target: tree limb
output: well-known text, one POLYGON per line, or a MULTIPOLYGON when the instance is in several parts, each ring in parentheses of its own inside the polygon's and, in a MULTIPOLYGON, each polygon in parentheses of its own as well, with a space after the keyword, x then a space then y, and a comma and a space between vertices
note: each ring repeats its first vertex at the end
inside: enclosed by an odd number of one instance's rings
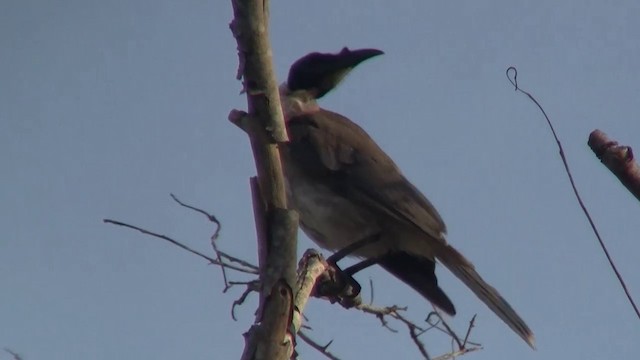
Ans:
POLYGON ((610 139, 603 131, 596 129, 589 136, 588 144, 595 154, 601 161, 620 181, 639 201, 640 199, 640 167, 634 159, 632 147, 619 145, 616 141, 610 139))
POLYGON ((257 181, 252 180, 252 191, 257 230, 261 289, 259 307, 254 324, 246 335, 246 345, 241 360, 282 360, 290 358, 293 353, 294 341, 289 331, 293 312, 293 291, 295 283, 297 212, 287 210, 285 183, 277 144, 288 141, 282 112, 277 84, 273 70, 268 31, 268 0, 232 0, 234 18, 230 24, 230 28, 236 40, 239 60, 237 78, 243 80, 243 89, 246 94, 248 106, 248 116, 232 110, 229 119, 248 133, 258 176, 257 181), (284 292, 292 295, 290 300, 284 300, 284 292))

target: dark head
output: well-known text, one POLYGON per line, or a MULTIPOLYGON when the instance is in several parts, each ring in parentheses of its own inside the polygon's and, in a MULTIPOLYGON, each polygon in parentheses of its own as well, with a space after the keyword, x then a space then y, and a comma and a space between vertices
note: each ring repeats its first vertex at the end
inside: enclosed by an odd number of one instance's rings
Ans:
POLYGON ((370 58, 383 54, 383 51, 375 49, 368 49, 350 50, 345 47, 338 54, 322 53, 311 53, 299 59, 291 66, 288 77, 287 86, 291 93, 302 90, 306 91, 315 98, 320 98, 337 86, 344 77, 354 68, 362 62, 370 58))

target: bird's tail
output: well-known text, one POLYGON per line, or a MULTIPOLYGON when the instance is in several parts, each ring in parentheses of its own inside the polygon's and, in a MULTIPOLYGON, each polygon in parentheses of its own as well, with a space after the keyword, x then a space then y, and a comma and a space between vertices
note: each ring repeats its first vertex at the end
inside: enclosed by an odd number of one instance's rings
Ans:
POLYGON ((474 267, 464 256, 451 246, 447 245, 443 245, 437 252, 437 259, 444 265, 457 277, 462 281, 499 317, 530 346, 535 349, 535 340, 534 335, 525 322, 499 293, 499 292, 485 281, 476 271, 474 267))
POLYGON ((410 286, 436 306, 450 315, 455 315, 455 307, 443 290, 438 286, 438 282, 435 273, 435 262, 424 257, 419 257, 403 252, 393 252, 385 255, 378 260, 378 264, 395 276, 410 286))

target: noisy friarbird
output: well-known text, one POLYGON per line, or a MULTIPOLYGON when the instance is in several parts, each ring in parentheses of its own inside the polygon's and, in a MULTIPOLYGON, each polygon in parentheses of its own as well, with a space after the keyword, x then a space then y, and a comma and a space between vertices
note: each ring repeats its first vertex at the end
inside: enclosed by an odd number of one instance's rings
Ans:
POLYGON ((378 239, 358 249, 352 255, 373 260, 383 268, 407 284, 444 312, 454 316, 456 309, 439 285, 435 273, 436 260, 444 265, 463 282, 498 316, 533 348, 534 335, 525 322, 499 293, 478 274, 472 263, 446 241, 446 227, 438 212, 426 197, 407 180, 394 162, 363 129, 344 116, 319 107, 316 101, 335 87, 356 66, 367 59, 383 54, 381 50, 371 49, 350 50, 345 48, 337 54, 311 53, 296 61, 290 69, 287 81, 280 88, 282 105, 290 142, 282 145, 281 150, 290 205, 299 212, 301 229, 315 242, 323 248, 336 251, 356 242, 373 237, 378 239))

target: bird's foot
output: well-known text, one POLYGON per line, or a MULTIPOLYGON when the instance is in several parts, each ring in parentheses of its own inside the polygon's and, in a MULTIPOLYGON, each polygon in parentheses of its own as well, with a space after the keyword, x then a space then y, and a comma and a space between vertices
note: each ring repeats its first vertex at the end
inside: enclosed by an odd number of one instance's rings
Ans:
POLYGON ((360 285, 348 272, 343 270, 329 258, 327 261, 328 265, 324 273, 316 280, 316 284, 313 295, 317 297, 326 298, 333 303, 340 303, 343 307, 348 308, 358 305, 361 301, 360 295, 361 289, 360 285))
POLYGON ((362 302, 360 295, 361 289, 361 285, 352 277, 355 273, 376 263, 378 259, 368 259, 342 270, 337 264, 338 261, 368 245, 377 241, 380 239, 379 234, 374 234, 363 239, 356 241, 334 253, 334 254, 327 258, 327 270, 317 279, 314 296, 319 297, 328 298, 332 303, 339 302, 344 308, 349 308, 357 305, 362 302))

